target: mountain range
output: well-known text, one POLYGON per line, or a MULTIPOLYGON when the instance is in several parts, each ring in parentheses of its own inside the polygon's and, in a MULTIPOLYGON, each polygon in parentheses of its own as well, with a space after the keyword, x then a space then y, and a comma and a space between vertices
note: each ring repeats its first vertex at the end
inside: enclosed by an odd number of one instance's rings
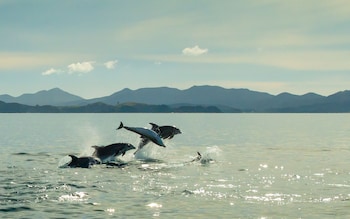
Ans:
MULTIPOLYGON (((168 106, 166 112, 185 108, 190 111, 195 109, 208 110, 204 107, 212 107, 210 112, 217 112, 216 108, 221 112, 306 112, 310 113, 319 112, 350 112, 350 91, 341 91, 329 96, 324 96, 314 93, 309 93, 302 95, 296 95, 288 93, 282 93, 277 95, 273 95, 263 92, 254 91, 247 89, 228 89, 217 86, 209 86, 194 86, 188 89, 182 90, 168 87, 144 88, 133 90, 126 88, 108 96, 89 99, 85 99, 57 88, 41 91, 31 94, 25 94, 15 97, 5 94, 0 96, 1 105, 13 103, 29 106, 51 106, 61 110, 60 112, 66 112, 67 108, 81 109, 88 106, 94 106, 97 113, 96 104, 101 104, 97 108, 109 106, 116 107, 126 106, 131 107, 130 103, 134 103, 130 109, 132 111, 137 107, 142 106, 142 110, 146 105, 148 112, 152 112, 152 106, 168 106)), ((113 108, 108 111, 115 111, 117 108, 113 108)), ((142 111, 141 108, 137 108, 142 111)))

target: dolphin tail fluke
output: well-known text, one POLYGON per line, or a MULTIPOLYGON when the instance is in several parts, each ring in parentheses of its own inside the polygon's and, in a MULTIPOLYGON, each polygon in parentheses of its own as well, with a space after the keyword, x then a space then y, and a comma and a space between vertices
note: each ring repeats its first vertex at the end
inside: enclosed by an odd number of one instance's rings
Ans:
POLYGON ((143 146, 142 147, 138 147, 136 151, 133 153, 134 155, 139 151, 141 150, 143 146))
POLYGON ((141 140, 138 147, 140 149, 145 146, 145 145, 149 143, 150 140, 148 138, 141 136, 141 140))
POLYGON ((118 130, 123 128, 124 126, 122 122, 120 122, 120 124, 118 128, 116 129, 118 130))
POLYGON ((146 145, 149 141, 150 140, 146 138, 142 138, 141 142, 140 142, 138 147, 136 151, 135 150, 134 155, 146 145))

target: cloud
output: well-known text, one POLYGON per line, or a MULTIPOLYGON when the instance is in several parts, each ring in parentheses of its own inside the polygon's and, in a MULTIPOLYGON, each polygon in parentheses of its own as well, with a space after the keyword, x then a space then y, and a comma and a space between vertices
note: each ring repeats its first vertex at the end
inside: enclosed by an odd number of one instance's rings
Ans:
POLYGON ((201 48, 197 45, 191 48, 187 48, 183 49, 182 53, 185 55, 190 56, 197 56, 205 54, 208 52, 208 49, 203 49, 201 48))
POLYGON ((51 68, 47 70, 43 72, 42 71, 42 75, 46 75, 45 76, 49 75, 62 73, 63 71, 59 69, 58 69, 51 68))
POLYGON ((117 60, 111 60, 113 61, 108 61, 104 63, 104 66, 108 69, 114 69, 116 65, 118 62, 117 60))
POLYGON ((43 76, 47 76, 55 74, 64 73, 72 74, 75 73, 87 73, 93 71, 95 68, 95 66, 99 66, 103 65, 105 68, 109 69, 113 69, 115 68, 117 63, 118 63, 118 60, 112 60, 102 63, 97 63, 93 61, 78 62, 76 63, 69 64, 65 70, 53 68, 51 68, 41 73, 43 76))
POLYGON ((81 62, 73 63, 67 66, 68 70, 68 73, 87 73, 93 70, 94 68, 93 63, 95 62, 93 62, 89 61, 91 62, 81 62))

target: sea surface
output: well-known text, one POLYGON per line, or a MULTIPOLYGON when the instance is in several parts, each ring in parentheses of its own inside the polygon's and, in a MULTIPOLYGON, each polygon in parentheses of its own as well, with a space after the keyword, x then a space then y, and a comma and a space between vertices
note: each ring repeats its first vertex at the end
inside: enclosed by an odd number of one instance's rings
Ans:
POLYGON ((350 218, 350 114, 0 114, 0 218, 350 218), (131 127, 152 127, 147 123, 151 122, 161 125, 175 125, 183 132, 170 140, 165 140, 166 149, 150 143, 134 156, 133 151, 129 151, 119 160, 128 164, 121 168, 102 165, 93 166, 89 169, 77 168, 61 168, 71 159, 66 155, 71 154, 81 156, 93 154, 92 145, 105 145, 118 142, 126 142, 137 146, 140 140, 138 135, 124 129, 116 131, 120 121, 131 127), (202 155, 202 160, 191 162, 196 156, 199 151, 202 155))

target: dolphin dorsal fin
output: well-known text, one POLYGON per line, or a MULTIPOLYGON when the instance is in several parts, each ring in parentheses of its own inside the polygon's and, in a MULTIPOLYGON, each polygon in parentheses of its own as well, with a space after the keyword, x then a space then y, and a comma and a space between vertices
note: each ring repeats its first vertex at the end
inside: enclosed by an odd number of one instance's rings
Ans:
POLYGON ((71 160, 77 160, 79 158, 74 155, 67 155, 69 156, 73 159, 71 160))
POLYGON ((160 132, 160 128, 157 124, 153 123, 148 123, 152 125, 152 128, 151 129, 157 133, 159 135, 161 131, 160 132))
POLYGON ((149 123, 151 126, 152 124, 152 130, 159 129, 159 126, 157 124, 153 123, 149 123))
POLYGON ((77 157, 74 155, 69 155, 72 159, 72 160, 69 164, 68 166, 72 166, 76 165, 76 164, 78 161, 78 157, 77 157))
POLYGON ((116 129, 118 130, 123 128, 124 126, 122 122, 120 122, 120 124, 118 128, 116 129))

